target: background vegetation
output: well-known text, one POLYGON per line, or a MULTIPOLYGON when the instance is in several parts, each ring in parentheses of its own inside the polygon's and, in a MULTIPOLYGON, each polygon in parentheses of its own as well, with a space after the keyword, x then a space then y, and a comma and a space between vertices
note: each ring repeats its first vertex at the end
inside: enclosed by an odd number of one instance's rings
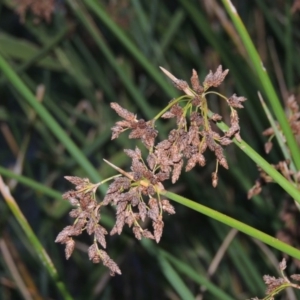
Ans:
MULTIPOLYGON (((76 249, 70 260, 65 260, 63 247, 54 243, 55 237, 70 221, 68 216, 69 206, 59 196, 71 187, 63 177, 67 175, 88 177, 93 183, 116 173, 103 162, 103 158, 126 170, 131 162, 122 149, 134 147, 135 141, 123 136, 111 143, 110 129, 118 117, 110 108, 109 103, 115 102, 149 120, 179 93, 157 67, 162 66, 179 78, 189 80, 193 68, 197 70, 202 81, 210 69, 215 71, 219 64, 231 71, 218 91, 228 96, 237 93, 246 97, 245 109, 239 111, 242 138, 272 164, 283 159, 277 143, 269 156, 263 151, 266 138, 260 133, 270 126, 256 92, 264 91, 261 80, 255 71, 241 40, 221 1, 213 0, 142 1, 132 0, 107 1, 85 0, 46 1, 46 7, 42 6, 43 1, 14 1, 5 0, 0 3, 0 172, 26 219, 20 226, 20 214, 13 203, 0 198, 0 284, 0 299, 72 299, 102 299, 245 299, 257 296, 262 298, 265 292, 263 274, 278 275, 278 263, 282 258, 282 253, 254 239, 176 203, 176 214, 166 218, 163 237, 158 245, 134 239, 129 229, 122 237, 114 236, 109 239, 108 247, 110 255, 122 269, 123 276, 110 277, 107 268, 92 264, 87 257, 88 236, 81 237, 76 249), (59 273, 49 271, 49 265, 43 264, 35 252, 40 241, 59 273), (39 240, 34 240, 23 234, 27 220, 39 240)), ((216 160, 207 158, 207 166, 184 174, 176 185, 167 186, 168 190, 189 198, 241 221, 275 237, 277 235, 295 246, 299 246, 299 233, 293 229, 300 217, 286 193, 276 184, 267 185, 260 196, 247 201, 247 193, 259 175, 255 163, 235 146, 231 144, 226 151, 230 171, 220 170, 218 187, 214 189, 210 183, 216 160)), ((252 1, 233 1, 254 43, 283 104, 291 94, 299 95, 300 62, 299 57, 299 1, 280 0, 252 1)), ((229 122, 229 113, 224 105, 215 99, 211 107, 229 122)), ((287 273, 296 273, 299 262, 289 259, 287 273)), ((114 210, 107 208, 107 217, 102 221, 112 226, 114 210)), ((290 291, 278 299, 297 299, 300 295, 290 291)), ((163 138, 169 125, 160 124, 160 133, 163 138)))

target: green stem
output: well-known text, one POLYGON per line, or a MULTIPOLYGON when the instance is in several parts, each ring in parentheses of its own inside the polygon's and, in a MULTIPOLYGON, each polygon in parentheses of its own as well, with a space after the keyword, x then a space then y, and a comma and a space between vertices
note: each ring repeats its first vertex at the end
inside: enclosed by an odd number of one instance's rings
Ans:
POLYGON ((175 99, 171 102, 162 110, 153 118, 153 120, 157 120, 158 119, 166 112, 174 105, 176 104, 174 103, 179 103, 181 101, 185 98, 192 98, 185 95, 182 96, 175 99))
POLYGON ((271 176, 273 180, 279 184, 292 198, 300 204, 300 191, 290 182, 282 175, 271 165, 264 159, 253 149, 245 142, 243 141, 239 142, 235 139, 234 138, 234 143, 254 161, 260 167, 269 175, 271 176))
POLYGON ((173 193, 164 190, 161 194, 176 202, 180 203, 180 204, 192 209, 205 215, 220 222, 238 230, 267 244, 299 260, 300 258, 300 251, 297 249, 287 244, 252 227, 232 218, 212 209, 188 199, 173 193))
MULTIPOLYGON (((83 168, 93 181, 98 182, 101 180, 99 175, 97 171, 93 166, 78 148, 56 121, 52 116, 45 108, 41 103, 39 103, 33 94, 23 82, 10 65, 6 61, 0 53, 0 69, 9 80, 10 83, 19 93, 33 108, 46 125, 48 126, 50 130, 66 148, 75 159, 82 168, 83 168)), ((105 189, 105 187, 101 185, 101 189, 105 189)))
MULTIPOLYGON (((290 182, 282 175, 270 164, 264 159, 252 148, 244 141, 243 140, 239 141, 238 141, 234 137, 233 141, 240 149, 241 150, 246 153, 249 158, 250 158, 270 176, 271 176, 273 180, 277 183, 296 201, 300 204, 300 191, 290 182)), ((228 126, 224 123, 222 122, 218 122, 217 125, 224 133, 228 130, 228 126)), ((209 111, 209 115, 213 114, 209 111)))

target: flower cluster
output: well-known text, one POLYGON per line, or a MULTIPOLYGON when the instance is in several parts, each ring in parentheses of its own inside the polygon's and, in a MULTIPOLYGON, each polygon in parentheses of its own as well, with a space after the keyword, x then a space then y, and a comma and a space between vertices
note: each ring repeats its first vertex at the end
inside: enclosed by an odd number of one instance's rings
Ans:
MULTIPOLYGON (((267 296, 261 300, 274 299, 275 294, 276 295, 285 289, 289 287, 300 289, 300 285, 298 284, 293 283, 285 276, 284 271, 286 268, 286 261, 284 258, 279 264, 279 268, 282 275, 282 277, 277 278, 273 276, 266 275, 262 276, 264 281, 267 286, 266 293, 267 296)), ((289 277, 295 281, 300 281, 300 275, 298 274, 294 274, 289 277)), ((256 298, 251 298, 251 300, 260 300, 259 298, 255 297, 256 298)))
POLYGON ((104 248, 106 248, 106 243, 105 236, 107 233, 106 229, 99 224, 100 218, 100 210, 102 203, 98 204, 95 198, 95 193, 99 184, 91 184, 88 179, 84 178, 84 179, 78 177, 66 176, 65 178, 75 185, 75 190, 71 190, 63 194, 63 198, 69 201, 71 205, 76 207, 70 211, 69 215, 75 220, 72 226, 70 225, 64 228, 58 235, 55 242, 65 244, 65 253, 67 260, 71 255, 75 247, 75 240, 71 237, 80 235, 85 230, 90 235, 94 235, 93 244, 89 247, 88 252, 89 259, 96 263, 101 262, 110 269, 111 275, 122 273, 116 263, 112 260, 104 250, 99 249, 99 244, 104 248))
POLYGON ((240 128, 236 108, 242 108, 245 98, 233 95, 229 98, 212 91, 207 91, 212 87, 216 87, 221 84, 228 72, 220 66, 214 74, 211 70, 201 86, 197 73, 194 69, 191 79, 192 88, 184 81, 176 78, 166 70, 162 69, 171 79, 178 89, 184 91, 185 95, 173 100, 155 117, 149 121, 138 119, 136 115, 116 103, 111 103, 111 107, 123 120, 117 122, 112 128, 112 139, 118 138, 121 133, 130 130, 129 138, 140 139, 149 152, 144 161, 141 150, 137 147, 133 150, 129 149, 123 150, 132 160, 130 172, 126 172, 106 161, 121 174, 112 177, 113 181, 109 186, 105 196, 101 201, 96 200, 95 192, 101 183, 93 184, 87 179, 83 179, 76 177, 66 177, 76 188, 62 195, 75 207, 69 214, 76 220, 72 226, 68 226, 57 236, 56 241, 66 245, 66 258, 70 258, 75 246, 74 236, 80 235, 84 230, 90 235, 94 235, 93 244, 89 247, 88 256, 95 263, 101 262, 110 269, 112 275, 116 273, 121 274, 120 269, 99 246, 106 247, 105 237, 108 233, 106 229, 99 224, 101 217, 101 207, 111 205, 116 208, 116 222, 109 235, 121 234, 125 225, 132 229, 134 236, 139 240, 143 238, 153 239, 158 243, 162 236, 164 224, 163 213, 174 214, 175 210, 168 200, 161 197, 164 190, 163 181, 170 179, 174 183, 178 180, 185 165, 185 171, 189 171, 197 165, 203 166, 207 163, 203 153, 208 149, 214 153, 216 158, 216 168, 212 175, 212 185, 216 188, 218 181, 218 164, 228 169, 228 164, 222 148, 229 145, 234 137, 240 141, 240 128), (230 109, 230 127, 222 134, 217 132, 213 123, 219 122, 223 117, 210 111, 207 98, 210 93, 214 93, 226 101, 230 109), (170 130, 167 139, 156 143, 158 132, 155 128, 155 123, 160 117, 166 119, 175 119, 176 127, 170 130), (152 226, 152 231, 146 227, 149 222, 152 226))
MULTIPOLYGON (((300 134, 300 113, 299 106, 296 100, 294 95, 292 95, 287 99, 286 104, 286 112, 288 120, 288 122, 292 131, 295 136, 299 136, 300 134)), ((265 130, 264 130, 262 134, 269 137, 268 141, 265 144, 265 152, 268 154, 271 150, 273 146, 272 140, 275 136, 275 134, 274 129, 271 127, 265 130)), ((285 139, 283 135, 279 126, 277 128, 281 134, 281 138, 285 143, 285 139)))
POLYGON ((125 153, 132 159, 131 172, 127 173, 127 177, 124 176, 116 178, 113 183, 109 186, 107 193, 103 201, 104 206, 112 202, 116 207, 116 223, 110 234, 112 235, 116 233, 121 234, 125 223, 131 228, 136 238, 139 240, 143 237, 153 239, 158 243, 159 242, 163 231, 164 223, 162 219, 163 215, 163 211, 173 215, 175 212, 174 208, 167 199, 161 199, 159 192, 163 190, 163 186, 160 182, 166 179, 166 174, 162 172, 155 173, 155 165, 149 162, 149 168, 143 161, 140 150, 137 148, 134 150, 125 150, 125 153), (153 234, 147 229, 143 229, 142 224, 148 217, 152 222, 153 230, 153 234))
POLYGON ((133 130, 129 133, 129 138, 140 138, 144 145, 148 148, 150 153, 147 159, 159 172, 163 172, 165 180, 171 176, 172 184, 178 180, 185 162, 186 161, 185 171, 189 171, 197 165, 204 166, 206 162, 205 158, 203 154, 208 149, 214 153, 216 157, 216 169, 212 174, 212 183, 214 187, 217 185, 218 179, 217 173, 219 164, 228 170, 228 164, 223 152, 223 148, 232 142, 232 136, 240 140, 240 133, 239 121, 236 108, 243 108, 242 104, 246 98, 233 95, 229 98, 216 94, 226 101, 231 110, 230 119, 231 124, 228 130, 222 135, 213 129, 212 124, 219 121, 223 118, 215 113, 209 111, 207 96, 213 92, 207 90, 212 87, 218 87, 227 75, 228 70, 223 71, 220 65, 214 74, 211 70, 204 80, 203 85, 201 85, 196 71, 194 69, 191 79, 192 88, 190 88, 187 82, 178 79, 164 69, 162 69, 171 79, 177 88, 185 92, 186 96, 171 101, 165 109, 151 121, 137 120, 135 115, 116 103, 111 103, 111 107, 125 120, 116 123, 112 130, 113 132, 112 139, 118 138, 119 134, 129 129, 133 130), (160 117, 166 119, 176 118, 176 127, 169 132, 167 139, 162 141, 155 145, 155 139, 158 131, 154 129, 155 121, 160 117))
POLYGON ((16 12, 20 17, 21 22, 24 23, 25 21, 26 13, 29 11, 36 17, 40 20, 44 20, 48 23, 51 21, 53 13, 55 9, 55 1, 53 0, 13 0, 15 6, 15 10, 16 12))
MULTIPOLYGON (((254 196, 260 194, 261 190, 262 192, 262 187, 268 183, 274 182, 273 178, 270 176, 263 170, 259 167, 258 166, 259 173, 259 177, 255 182, 254 186, 249 190, 247 195, 249 200, 250 199, 254 196)), ((291 169, 289 160, 283 160, 285 161, 281 161, 277 164, 271 164, 274 168, 276 170, 282 174, 288 181, 293 182, 294 178, 299 179, 299 172, 296 172, 292 170, 291 169)))
MULTIPOLYGON (((300 113, 299 106, 296 100, 294 94, 287 99, 286 105, 286 111, 289 124, 295 137, 300 137, 300 113)), ((300 172, 295 170, 292 166, 291 161, 287 160, 283 160, 272 166, 286 178, 290 182, 296 185, 298 185, 300 181, 300 172)), ((264 171, 258 167, 259 173, 259 177, 256 181, 254 185, 248 192, 248 199, 250 199, 261 192, 263 186, 267 183, 275 181, 264 171)), ((275 136, 275 132, 272 127, 267 129, 262 134, 269 137, 268 141, 265 144, 265 151, 267 154, 272 150, 273 146, 272 140, 275 136)), ((285 144, 286 141, 284 135, 283 135, 280 127, 278 126, 277 130, 278 130, 281 136, 280 137, 285 144)))

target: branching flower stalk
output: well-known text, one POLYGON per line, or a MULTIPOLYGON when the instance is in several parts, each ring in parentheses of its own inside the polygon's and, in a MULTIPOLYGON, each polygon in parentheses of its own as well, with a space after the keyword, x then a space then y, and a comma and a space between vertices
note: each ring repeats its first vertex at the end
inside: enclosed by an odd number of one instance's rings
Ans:
POLYGON ((64 228, 57 237, 55 241, 66 245, 65 252, 67 260, 74 250, 75 244, 73 237, 80 235, 84 231, 93 236, 93 242, 88 251, 89 259, 96 263, 101 262, 110 269, 111 275, 121 274, 121 270, 102 248, 106 249, 106 239, 107 231, 101 224, 101 210, 104 206, 113 205, 116 209, 116 222, 109 235, 121 234, 125 225, 132 229, 134 235, 139 241, 143 238, 153 239, 158 243, 162 236, 164 224, 163 217, 164 213, 174 214, 175 210, 168 200, 160 195, 164 190, 163 182, 170 179, 173 184, 178 180, 184 166, 186 172, 191 170, 198 165, 203 167, 207 163, 204 154, 208 149, 214 153, 216 158, 216 167, 212 175, 212 184, 215 188, 218 183, 218 173, 219 165, 228 170, 228 164, 222 149, 232 142, 233 137, 240 141, 240 133, 239 121, 236 108, 243 108, 242 103, 247 99, 233 95, 229 98, 208 89, 218 87, 223 81, 229 70, 223 71, 220 65, 214 74, 211 70, 201 85, 196 71, 192 70, 191 87, 185 81, 178 79, 165 69, 161 68, 179 90, 183 91, 185 95, 173 100, 158 114, 151 120, 138 119, 136 115, 116 103, 111 103, 111 107, 123 120, 117 122, 112 128, 112 139, 116 139, 122 132, 129 131, 129 138, 140 139, 148 151, 148 156, 144 159, 139 148, 123 150, 132 161, 129 173, 105 160, 105 161, 116 170, 119 174, 96 184, 90 183, 89 179, 72 176, 64 177, 75 186, 75 190, 70 190, 63 195, 75 208, 70 211, 70 216, 75 219, 74 224, 64 228), (225 100, 230 108, 230 127, 222 136, 213 124, 218 122, 223 118, 218 114, 210 112, 208 96, 213 93, 225 100), (167 139, 156 143, 158 132, 155 127, 155 123, 159 118, 170 119, 175 119, 176 125, 169 133, 167 139), (96 200, 96 190, 102 183, 113 180, 109 186, 105 196, 100 200, 96 200), (145 228, 146 220, 151 220, 152 230, 145 228))
MULTIPOLYGON (((288 278, 284 273, 285 268, 286 270, 286 261, 284 258, 279 264, 280 274, 281 272, 281 277, 277 278, 273 276, 266 275, 262 276, 264 281, 267 286, 266 294, 267 296, 262 299, 256 298, 258 297, 252 298, 250 299, 252 300, 273 300, 275 296, 287 288, 292 287, 290 288, 300 289, 300 285, 292 282, 288 279, 288 278)), ((300 275, 298 274, 294 274, 289 277, 295 281, 300 281, 300 275)))

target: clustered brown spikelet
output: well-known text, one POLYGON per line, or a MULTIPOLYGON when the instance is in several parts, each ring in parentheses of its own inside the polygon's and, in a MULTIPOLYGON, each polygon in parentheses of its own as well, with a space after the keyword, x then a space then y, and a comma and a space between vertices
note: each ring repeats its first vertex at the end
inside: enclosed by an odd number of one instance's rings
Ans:
POLYGON ((88 252, 89 259, 96 263, 101 262, 110 269, 111 275, 122 273, 116 263, 112 260, 104 250, 99 249, 99 245, 106 249, 106 243, 105 236, 107 233, 106 229, 99 224, 101 216, 100 214, 100 210, 103 203, 97 203, 95 197, 95 193, 98 186, 99 185, 90 183, 88 179, 70 176, 66 176, 65 178, 75 185, 75 190, 71 190, 63 194, 63 198, 69 201, 71 205, 76 207, 70 211, 69 215, 75 220, 72 226, 70 225, 64 228, 58 235, 55 242, 65 244, 65 255, 68 260, 74 250, 75 246, 74 236, 78 236, 85 230, 90 235, 94 235, 93 244, 89 247, 88 252))
POLYGON ((110 234, 112 235, 117 233, 120 235, 126 223, 131 228, 136 238, 139 240, 143 237, 153 239, 158 243, 161 237, 164 225, 163 219, 163 212, 170 214, 175 214, 174 207, 165 199, 161 199, 159 192, 164 189, 161 183, 165 178, 165 174, 161 171, 156 174, 150 162, 150 168, 145 164, 142 158, 140 149, 136 148, 135 150, 126 149, 125 153, 132 159, 131 172, 127 173, 128 178, 124 176, 116 178, 113 183, 109 186, 107 193, 103 200, 104 205, 111 203, 116 206, 116 223, 110 234), (148 229, 144 229, 142 225, 146 218, 152 219, 153 234, 148 229))
POLYGON ((228 170, 228 164, 223 152, 223 148, 232 142, 232 136, 240 140, 240 133, 239 121, 236 108, 243 108, 242 104, 246 98, 233 95, 229 98, 224 97, 231 111, 230 118, 231 124, 227 132, 222 136, 211 127, 212 123, 219 122, 222 118, 220 115, 211 113, 208 106, 207 93, 208 89, 212 87, 217 87, 221 84, 228 72, 228 70, 223 71, 220 65, 214 74, 211 70, 204 80, 203 85, 201 85, 196 71, 193 70, 191 81, 192 88, 190 88, 187 82, 178 79, 172 76, 172 80, 175 86, 186 93, 186 97, 172 100, 166 108, 157 117, 150 121, 138 120, 135 115, 116 103, 111 103, 111 107, 125 120, 116 123, 112 130, 113 132, 112 139, 118 137, 120 133, 130 129, 129 138, 140 138, 141 140, 149 150, 149 155, 147 159, 158 170, 163 173, 165 179, 171 178, 173 184, 178 180, 185 162, 185 171, 189 171, 197 165, 204 166, 206 162, 204 152, 208 149, 214 153, 216 157, 216 171, 212 173, 212 183, 215 188, 218 182, 217 169, 219 164, 228 170), (167 139, 155 144, 155 139, 157 135, 157 131, 154 126, 158 117, 166 119, 176 118, 176 128, 170 131, 167 139))
MULTIPOLYGON (((294 95, 291 95, 288 99, 286 103, 286 112, 288 120, 288 122, 293 133, 296 137, 300 137, 300 115, 299 106, 294 95)), ((262 134, 269 137, 268 141, 265 144, 265 152, 268 154, 271 150, 273 146, 272 140, 275 136, 275 134, 274 129, 271 127, 265 130, 264 130, 262 134)), ((278 125, 278 129, 282 135, 280 127, 278 125)), ((285 143, 285 139, 283 135, 281 137, 285 143)))
MULTIPOLYGON (((294 95, 293 95, 288 98, 286 105, 286 111, 289 124, 295 137, 298 138, 300 137, 300 115, 299 106, 294 95)), ((281 173, 286 179, 297 186, 299 186, 300 180, 300 171, 294 171, 289 160, 285 160, 271 166, 281 173)), ((273 182, 273 179, 264 171, 258 166, 259 173, 259 177, 256 181, 254 186, 248 191, 248 199, 250 199, 261 192, 262 186, 268 183, 273 182)), ((274 130, 272 127, 267 129, 263 132, 263 136, 269 136, 268 140, 265 144, 265 152, 268 154, 271 150, 273 146, 272 140, 275 136, 274 130)), ((285 142, 285 138, 282 133, 279 124, 277 128, 281 135, 281 139, 285 142)))
MULTIPOLYGON (((300 173, 295 171, 291 170, 290 163, 290 161, 286 160, 282 161, 281 161, 277 164, 271 164, 271 166, 283 175, 288 181, 292 182, 296 179, 298 184, 299 183, 300 177, 300 173)), ((274 182, 273 178, 269 176, 266 172, 259 167, 258 166, 259 173, 259 177, 256 181, 254 186, 248 191, 248 199, 250 199, 254 196, 259 194, 261 191, 263 186, 268 183, 274 182)))
POLYGON ((132 229, 134 236, 139 240, 143 238, 153 239, 158 243, 161 238, 164 226, 163 213, 174 214, 175 210, 168 200, 161 197, 161 193, 164 189, 163 182, 169 179, 174 183, 178 180, 185 164, 185 171, 189 171, 197 165, 204 166, 206 162, 204 152, 208 149, 216 155, 216 169, 212 175, 212 183, 215 188, 218 182, 218 164, 228 169, 228 165, 222 149, 230 143, 233 137, 240 141, 239 131, 240 130, 236 108, 241 108, 245 98, 234 95, 229 98, 222 96, 229 106, 231 113, 231 123, 229 129, 223 135, 213 130, 212 123, 216 123, 222 119, 221 115, 210 113, 207 97, 209 88, 219 86, 227 75, 228 70, 223 71, 220 65, 214 74, 211 70, 201 86, 195 69, 191 78, 192 89, 185 81, 177 79, 171 74, 173 82, 177 88, 185 92, 185 96, 171 101, 153 120, 147 121, 140 119, 134 114, 116 103, 110 105, 123 120, 117 122, 112 128, 112 139, 117 138, 123 132, 129 130, 129 138, 140 139, 149 152, 144 161, 141 150, 137 147, 133 150, 129 149, 123 150, 132 160, 130 172, 126 172, 111 164, 120 174, 113 177, 113 181, 109 186, 105 196, 102 200, 96 200, 95 192, 101 183, 95 184, 90 183, 88 179, 69 176, 65 178, 75 185, 75 189, 64 194, 63 198, 68 200, 75 207, 69 214, 75 220, 72 226, 68 226, 57 236, 56 241, 66 245, 65 251, 67 260, 71 255, 75 246, 74 236, 78 236, 84 231, 94 236, 93 242, 88 251, 89 258, 95 263, 101 262, 110 269, 112 275, 121 273, 119 268, 100 247, 105 248, 107 231, 99 222, 101 221, 101 210, 102 206, 113 205, 116 209, 116 222, 109 235, 121 234, 125 225, 132 229), (167 139, 157 143, 155 142, 158 132, 155 128, 155 121, 160 117, 166 119, 176 119, 176 127, 169 132, 167 139), (146 228, 147 220, 151 222, 152 230, 146 228))
POLYGON ((39 18, 39 19, 44 20, 49 23, 51 20, 55 7, 55 0, 13 0, 13 1, 15 5, 15 10, 20 17, 21 22, 24 23, 26 14, 29 11, 34 15, 39 18))
MULTIPOLYGON (((286 261, 284 258, 279 264, 279 269, 282 275, 282 277, 277 278, 273 276, 266 275, 262 276, 264 281, 267 286, 266 293, 267 296, 261 300, 270 300, 274 299, 275 294, 276 295, 285 289, 289 287, 295 288, 296 289, 300 289, 300 285, 292 282, 285 276, 284 271, 286 268, 286 261)), ((295 281, 300 281, 300 275, 298 274, 294 274, 289 277, 295 281)), ((251 300, 260 300, 260 299, 256 297, 255 298, 251 298, 251 300)))

